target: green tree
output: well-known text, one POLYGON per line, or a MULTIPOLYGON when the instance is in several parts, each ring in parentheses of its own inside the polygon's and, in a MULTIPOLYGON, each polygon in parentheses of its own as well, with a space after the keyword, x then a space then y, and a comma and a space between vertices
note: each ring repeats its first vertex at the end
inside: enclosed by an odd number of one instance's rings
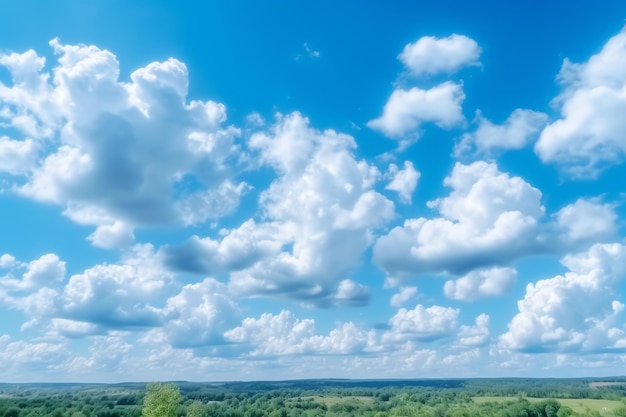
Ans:
POLYGON ((19 417, 20 413, 20 409, 16 407, 12 407, 5 411, 4 416, 5 417, 19 417))
POLYGON ((195 401, 187 407, 187 417, 203 417, 204 413, 204 407, 201 402, 195 401))
POLYGON ((176 417, 176 411, 181 399, 181 395, 178 387, 174 384, 162 384, 158 382, 153 382, 146 385, 146 394, 143 402, 142 417, 176 417))

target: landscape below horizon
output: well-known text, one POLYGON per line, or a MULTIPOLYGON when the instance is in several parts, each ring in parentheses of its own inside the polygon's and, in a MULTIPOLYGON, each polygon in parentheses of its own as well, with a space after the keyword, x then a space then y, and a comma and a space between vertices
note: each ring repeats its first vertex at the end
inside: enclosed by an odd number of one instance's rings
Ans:
POLYGON ((59 417, 167 417, 182 416, 191 417, 238 416, 305 417, 368 416, 379 417, 404 416, 431 417, 624 417, 626 413, 626 377, 607 378, 511 378, 388 380, 350 380, 324 379, 289 381, 209 382, 168 382, 101 384, 0 384, 0 415, 7 417, 36 417, 45 415, 59 417))
MULTIPOLYGON (((402 406, 438 414, 447 397, 455 413, 513 416, 515 407, 532 417, 603 410, 601 403, 564 403, 571 398, 611 402, 606 411, 620 417, 622 385, 587 387, 581 382, 541 383, 541 395, 531 395, 532 379, 523 379, 524 390, 483 385, 471 378, 583 377, 601 383, 626 372, 626 84, 626 2, 538 1, 521 2, 441 0, 339 1, 244 0, 192 2, 152 1, 9 0, 0 2, 0 383, 138 383, 137 390, 124 399, 91 399, 116 412, 138 413, 141 398, 178 395, 172 387, 139 383, 143 381, 263 381, 270 385, 324 381, 332 399, 317 391, 281 403, 293 413, 301 404, 339 414, 347 409, 403 415, 402 406), (371 389, 346 387, 357 398, 351 406, 336 398, 344 381, 370 381, 371 389), (442 380, 462 387, 417 386, 442 380), (430 389, 437 390, 431 402, 420 396, 430 389), (387 393, 378 383, 396 381, 387 393), (489 404, 491 395, 509 399, 489 404)), ((54 413, 62 397, 67 410, 92 416, 97 409, 63 396, 22 403, 11 393, 0 417, 11 417, 40 402, 37 413, 54 413)), ((181 413, 208 412, 209 396, 197 407, 181 382, 181 413)), ((262 408, 269 414, 280 400, 264 396, 262 408)), ((224 392, 238 406, 253 399, 224 392)), ((262 382, 248 383, 252 393, 262 382)))

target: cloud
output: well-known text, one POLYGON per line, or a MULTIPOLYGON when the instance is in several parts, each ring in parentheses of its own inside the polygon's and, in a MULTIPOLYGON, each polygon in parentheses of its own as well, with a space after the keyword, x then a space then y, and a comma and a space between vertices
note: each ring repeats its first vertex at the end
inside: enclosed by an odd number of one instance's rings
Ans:
POLYGON ((51 283, 63 281, 66 269, 66 263, 60 260, 58 256, 54 254, 47 254, 40 257, 40 258, 29 263, 27 271, 24 273, 23 278, 24 283, 31 287, 39 287, 51 283))
POLYGON ((315 59, 320 58, 321 55, 319 51, 312 49, 309 44, 306 41, 303 45, 303 46, 305 53, 303 54, 299 54, 296 56, 296 60, 299 60, 303 58, 302 57, 315 59))
MULTIPOLYGON (((60 335, 69 338, 79 338, 100 333, 103 331, 98 326, 92 323, 60 318, 54 318, 50 320, 48 334, 55 336, 60 335)), ((27 327, 35 323, 27 323, 27 327)))
POLYGON ((444 293, 446 297, 458 300, 473 301, 478 299, 502 295, 509 291, 513 286, 517 277, 517 271, 512 268, 495 267, 491 268, 475 270, 470 272, 457 280, 450 280, 445 283, 444 288, 444 293))
POLYGON ((0 258, 0 268, 10 268, 14 266, 16 262, 16 258, 12 255, 8 254, 3 254, 0 258))
POLYGON ((412 310, 408 310, 402 307, 389 321, 390 329, 383 334, 382 339, 384 343, 400 343, 408 341, 430 341, 445 337, 453 333, 457 327, 457 322, 460 311, 449 307, 434 306, 428 307, 419 304, 412 310))
POLYGON ((619 317, 625 306, 616 299, 616 289, 626 272, 626 247, 618 243, 593 245, 588 251, 563 257, 561 263, 570 270, 564 274, 528 284, 524 298, 518 302, 519 313, 509 323, 507 332, 499 337, 499 348, 527 352, 547 351, 554 352, 595 352, 615 350, 623 351, 626 346, 626 334, 619 317))
POLYGON ((489 333, 490 318, 488 315, 483 313, 476 317, 475 321, 475 325, 471 326, 462 325, 457 336, 457 345, 464 347, 477 347, 484 346, 489 341, 490 331, 489 333))
POLYGON ((461 126, 465 123, 461 105, 465 98, 465 95, 460 84, 448 81, 426 90, 416 87, 408 89, 395 89, 384 106, 383 113, 379 118, 367 122, 368 127, 380 131, 390 138, 401 139, 408 137, 415 139, 419 137, 421 126, 426 123, 433 123, 443 129, 449 129, 461 126))
POLYGON ((3 172, 14 175, 18 175, 28 173, 35 165, 37 156, 39 152, 39 145, 33 140, 28 138, 22 141, 13 140, 3 135, 0 139, 0 172, 3 172))
POLYGON ((541 192, 519 177, 500 172, 496 164, 479 161, 468 165, 457 163, 448 177, 444 180, 444 184, 452 189, 449 196, 428 202, 428 206, 436 210, 441 217, 429 218, 406 219, 403 226, 398 226, 376 240, 373 253, 374 261, 392 278, 400 278, 407 275, 425 273, 444 273, 463 274, 478 268, 504 264, 540 249, 542 245, 538 240, 538 225, 545 212, 541 202, 541 192))
POLYGON ((66 216, 77 222, 95 226, 96 230, 88 239, 95 245, 108 248, 128 245, 132 240, 134 227, 172 225, 194 225, 229 214, 238 206, 240 196, 248 190, 247 184, 234 180, 241 151, 234 141, 240 133, 235 127, 223 125, 226 120, 226 109, 223 104, 210 101, 187 100, 188 74, 186 66, 176 59, 152 63, 133 72, 128 83, 119 80, 119 63, 113 53, 88 45, 63 45, 57 38, 50 42, 57 57, 57 63, 51 74, 44 72, 45 60, 32 51, 21 54, 0 55, 0 61, 12 74, 13 86, 0 85, 0 102, 4 109, 2 116, 6 122, 28 137, 14 140, 3 137, 0 141, 0 170, 22 176, 22 180, 13 184, 23 196, 64 207, 66 216), (45 148, 46 154, 38 155, 45 148))
POLYGON ((464 134, 456 144, 454 150, 454 154, 457 158, 462 156, 471 154, 484 155, 493 155, 503 151, 522 149, 537 137, 548 121, 548 117, 546 114, 534 111, 522 109, 515 109, 502 125, 498 125, 494 124, 482 116, 478 113, 475 121, 478 125, 477 129, 473 132, 464 134))
POLYGON ((416 187, 421 174, 414 168, 413 163, 409 161, 404 161, 404 169, 400 169, 394 164, 390 164, 387 176, 391 178, 391 180, 384 189, 395 191, 399 194, 401 201, 405 203, 410 204, 412 200, 412 195, 416 187))
POLYGON ((98 264, 79 274, 72 275, 67 282, 63 281, 65 270, 65 262, 61 262, 56 255, 46 255, 30 263, 24 277, 22 286, 32 292, 24 296, 8 297, 7 302, 14 308, 24 311, 31 320, 24 325, 26 328, 49 323, 53 333, 75 336, 102 333, 117 329, 121 330, 153 327, 162 325, 162 314, 153 304, 171 288, 173 275, 162 269, 156 259, 151 244, 135 246, 125 254, 119 264, 98 264))
POLYGON ((555 215, 555 221, 558 235, 560 240, 568 247, 578 247, 606 240, 612 238, 616 234, 618 217, 614 210, 613 205, 601 202, 599 199, 588 199, 580 198, 574 203, 568 205, 559 210, 555 215))
POLYGON ((399 307, 405 303, 412 298, 416 296, 418 292, 418 288, 413 286, 406 287, 401 287, 398 293, 393 295, 390 300, 390 305, 394 307, 399 307))
POLYGON ((349 279, 345 279, 340 282, 334 295, 335 302, 340 305, 352 305, 356 306, 361 305, 365 305, 369 302, 370 296, 368 287, 364 285, 349 279))
POLYGON ((236 323, 237 319, 241 314, 238 306, 229 294, 227 286, 211 278, 207 278, 201 282, 185 285, 179 294, 169 298, 162 312, 166 323, 162 330, 165 334, 166 339, 174 348, 195 348, 210 345, 222 344, 226 343, 223 333, 236 323))
POLYGON ((561 118, 544 128, 534 150, 544 163, 555 163, 562 171, 573 178, 595 178, 606 168, 623 162, 626 152, 626 121, 622 116, 626 110, 626 76, 621 69, 626 62, 626 31, 622 30, 605 44, 600 52, 590 57, 587 62, 576 64, 566 59, 563 63, 558 79, 564 89, 554 102, 561 113, 561 118))
POLYGON ((395 214, 393 203, 373 189, 382 176, 376 167, 355 158, 353 151, 356 146, 353 137, 328 130, 321 132, 310 127, 308 119, 296 112, 289 115, 277 115, 276 123, 266 132, 260 132, 250 136, 249 147, 258 153, 259 160, 273 169, 277 176, 259 198, 259 215, 263 221, 250 219, 237 228, 222 230, 220 239, 194 237, 180 247, 165 247, 160 251, 167 265, 174 269, 204 273, 227 272, 230 278, 229 287, 236 294, 247 296, 285 296, 299 300, 304 303, 325 306, 337 304, 364 304, 367 299, 367 291, 363 285, 349 279, 348 274, 361 262, 364 253, 374 240, 374 231, 385 225, 395 214))
POLYGON ((61 260, 56 254, 46 254, 37 259, 27 263, 17 262, 14 256, 5 253, 0 259, 0 267, 11 269, 11 272, 0 280, 0 288, 4 287, 8 292, 20 292, 36 290, 44 286, 49 285, 53 286, 58 283, 63 281, 65 277, 66 267, 66 262, 61 260), (20 273, 22 269, 24 271, 20 280, 14 276, 20 273))
POLYGON ((119 248, 123 248, 129 246, 135 239, 132 227, 124 222, 112 220, 112 224, 103 224, 97 227, 93 233, 86 238, 95 246, 108 249, 119 248))
POLYGON ((407 44, 398 58, 411 72, 415 76, 427 75, 432 75, 440 73, 446 73, 451 74, 466 66, 476 66, 480 65, 479 59, 482 51, 475 40, 463 35, 453 34, 444 38, 438 38, 431 36, 425 36, 410 44, 407 44))
POLYGON ((289 310, 283 310, 277 315, 265 313, 258 318, 247 318, 242 321, 242 325, 226 332, 225 336, 234 343, 250 345, 248 355, 254 357, 265 357, 302 354, 323 354, 330 355, 359 353, 375 347, 374 332, 367 332, 359 328, 352 322, 344 323, 334 329, 326 336, 315 335, 315 323, 313 319, 297 319, 289 310))
POLYGON ((0 335, 0 371, 6 378, 14 378, 18 377, 25 372, 34 373, 44 373, 53 369, 61 362, 67 359, 70 354, 66 343, 57 343, 50 341, 41 341, 29 342, 22 340, 12 341, 10 336, 6 335, 0 335))

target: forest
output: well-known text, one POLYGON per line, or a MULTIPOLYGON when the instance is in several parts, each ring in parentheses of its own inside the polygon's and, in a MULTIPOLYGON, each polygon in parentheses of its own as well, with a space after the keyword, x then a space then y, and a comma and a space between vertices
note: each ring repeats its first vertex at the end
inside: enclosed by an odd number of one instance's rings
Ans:
POLYGON ((359 416, 481 417, 626 417, 626 377, 616 378, 540 379, 514 378, 480 379, 355 380, 330 379, 320 380, 198 383, 192 382, 97 384, 0 384, 0 417, 38 417, 42 416, 63 417, 173 417, 177 416, 200 417, 276 417, 359 416))

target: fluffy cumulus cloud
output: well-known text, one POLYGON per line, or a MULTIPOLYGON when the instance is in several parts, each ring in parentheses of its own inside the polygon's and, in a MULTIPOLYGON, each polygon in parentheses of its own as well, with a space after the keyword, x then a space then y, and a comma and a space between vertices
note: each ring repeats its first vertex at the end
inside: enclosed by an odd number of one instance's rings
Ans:
MULTIPOLYGON (((385 136, 399 140, 402 148, 419 138, 424 124, 434 124, 443 130, 464 126, 466 122, 462 109, 462 104, 465 99, 462 83, 451 81, 446 81, 429 88, 422 88, 416 85, 409 88, 395 88, 385 105, 381 116, 368 122, 368 127, 382 132, 385 136)), ((481 50, 475 41, 465 36, 454 34, 446 38, 423 37, 414 43, 406 45, 398 59, 404 64, 411 74, 417 76, 444 73, 451 74, 463 67, 479 65, 481 50)))
POLYGON ((456 280, 450 280, 445 283, 444 288, 444 293, 446 297, 458 300, 472 301, 482 298, 498 296, 502 295, 510 290, 513 286, 517 277, 517 272, 515 269, 506 267, 491 267, 493 268, 481 269, 472 271, 456 280))
POLYGON ((555 104, 561 113, 561 118, 550 124, 543 131, 534 149, 543 162, 556 164, 567 174, 576 178, 597 176, 601 171, 609 166, 621 163, 626 155, 626 120, 622 116, 626 110, 626 74, 622 69, 626 60, 626 31, 622 30, 605 44, 601 51, 589 58, 587 62, 577 64, 565 59, 558 78, 564 90, 555 100, 555 104))
POLYGON ((568 247, 578 247, 582 245, 588 245, 600 241, 607 241, 613 239, 618 229, 617 223, 618 217, 612 204, 604 203, 598 199, 585 199, 581 198, 575 202, 564 207, 555 214, 556 232, 562 244, 568 247))
POLYGON ((30 373, 45 373, 53 369, 61 362, 66 360, 69 356, 67 343, 55 341, 42 341, 30 342, 22 340, 13 340, 9 335, 0 335, 0 371, 6 378, 19 378, 19 375, 25 372, 30 373))
POLYGON ((530 110, 520 109, 515 109, 502 125, 497 125, 478 114, 475 121, 478 125, 475 131, 462 135, 460 139, 455 146, 454 151, 455 156, 459 157, 470 154, 486 155, 490 156, 502 151, 520 149, 526 146, 532 141, 536 139, 541 131, 548 121, 548 117, 546 114, 530 110))
POLYGON ((305 303, 321 305, 346 304, 362 304, 368 299, 368 291, 363 285, 347 278, 351 270, 360 264, 364 251, 373 243, 375 230, 379 229, 395 215, 394 203, 373 189, 382 176, 376 167, 355 158, 353 151, 356 145, 352 137, 329 130, 321 132, 310 127, 309 121, 297 112, 286 116, 278 115, 276 123, 267 132, 254 134, 250 139, 249 147, 258 153, 258 158, 276 172, 277 177, 259 197, 259 221, 251 219, 234 229, 223 230, 219 239, 194 237, 181 247, 165 247, 161 252, 166 264, 175 269, 204 273, 220 271, 229 273, 231 290, 241 295, 283 295, 295 298, 305 303))
POLYGON ((0 139, 0 172, 2 172, 14 175, 19 175, 27 173, 35 167, 37 157, 39 150, 39 146, 37 142, 29 138, 22 140, 13 140, 3 135, 0 139))
POLYGON ((473 348, 483 346, 489 341, 490 333, 489 329, 490 321, 490 317, 486 314, 483 313, 476 317, 474 326, 461 325, 457 338, 457 345, 464 347, 469 347, 473 348))
POLYGON ((161 268, 154 255, 151 245, 137 245, 126 253, 119 264, 98 264, 64 281, 65 262, 60 261, 56 255, 47 255, 29 263, 22 280, 13 285, 8 280, 9 287, 4 300, 11 307, 22 310, 30 319, 22 328, 43 326, 53 333, 68 336, 77 336, 102 333, 117 329, 147 328, 161 325, 163 315, 154 304, 171 290, 173 276, 161 268), (27 295, 21 293, 28 289, 27 295))
POLYGON ((64 206, 66 215, 76 222, 98 227, 89 238, 94 245, 110 248, 127 245, 134 239, 132 227, 171 224, 195 224, 223 216, 238 206, 240 196, 248 189, 243 183, 234 180, 231 166, 237 163, 237 129, 223 125, 226 119, 225 105, 211 101, 188 100, 188 75, 186 65, 175 59, 152 63, 133 72, 128 82, 119 80, 119 62, 111 52, 87 45, 65 45, 56 39, 51 42, 58 61, 50 73, 45 71, 45 60, 33 51, 0 55, 0 64, 9 69, 13 83, 12 87, 0 83, 1 122, 24 134, 22 138, 0 138, 0 170, 15 176, 12 184, 23 196, 64 206))
POLYGON ((233 326, 240 315, 239 308, 235 301, 231 298, 225 285, 211 278, 208 278, 199 283, 185 285, 179 294, 169 298, 163 310, 165 324, 163 330, 168 341, 174 348, 190 348, 223 344, 227 341, 223 337, 224 331, 233 326))
POLYGON ((390 164, 389 169, 388 176, 391 180, 384 189, 395 191, 399 194, 401 201, 405 203, 411 203, 412 199, 412 195, 417 185, 421 173, 415 169, 412 162, 408 161, 404 161, 404 169, 399 169, 397 165, 393 164, 390 164))
POLYGON ((380 131, 388 137, 399 139, 412 139, 420 137, 420 127, 426 123, 432 123, 443 129, 449 129, 463 125, 465 121, 462 111, 462 106, 465 96, 461 85, 450 81, 428 89, 422 89, 418 87, 413 87, 407 90, 403 89, 395 89, 385 105, 381 116, 368 122, 368 127, 380 131))
POLYGON ((476 268, 505 264, 525 254, 531 253, 541 247, 542 243, 538 241, 538 225, 545 211, 541 203, 541 192, 522 179, 500 171, 494 163, 476 162, 469 165, 456 164, 451 174, 444 180, 444 184, 452 189, 448 196, 427 203, 441 215, 431 219, 423 218, 407 219, 402 226, 398 226, 378 239, 374 247, 374 259, 391 278, 399 278, 406 275, 424 273, 449 273, 462 274, 476 268))
POLYGON ((466 66, 473 66, 480 65, 479 59, 482 51, 476 41, 464 35, 453 34, 444 38, 438 38, 431 36, 425 36, 410 44, 407 44, 398 58, 410 71, 413 75, 431 75, 439 73, 453 73, 466 66))
POLYGON ((0 259, 0 268, 5 268, 9 270, 7 274, 0 279, 0 287, 11 292, 16 291, 20 292, 39 289, 40 287, 48 285, 52 286, 64 280, 66 269, 66 262, 61 260, 56 254, 48 254, 44 255, 39 258, 28 263, 17 262, 14 256, 5 253, 0 259))
POLYGON ((570 270, 564 274, 528 284, 524 298, 518 302, 519 313, 509 323, 507 332, 499 337, 500 348, 525 352, 549 351, 570 352, 584 352, 623 351, 626 347, 626 334, 624 329, 622 313, 625 305, 618 301, 617 287, 626 275, 626 247, 618 243, 593 245, 588 251, 563 257, 562 264, 570 270))
POLYGON ((398 293, 394 294, 390 299, 390 305, 394 307, 399 307, 408 301, 416 296, 418 292, 418 288, 413 286, 407 286, 405 287, 401 287, 398 293))
POLYGON ((260 357, 301 354, 332 354, 330 355, 357 353, 376 349, 375 335, 373 331, 366 331, 359 328, 352 322, 345 323, 335 328, 327 336, 315 335, 315 323, 313 319, 298 320, 290 311, 284 310, 277 315, 265 313, 258 318, 246 318, 239 327, 233 328, 225 333, 226 338, 237 344, 249 345, 246 355, 260 357))
POLYGON ((430 341, 442 338, 451 335, 456 329, 460 310, 448 307, 436 306, 426 307, 418 303, 414 309, 410 310, 402 308, 389 320, 389 330, 384 333, 382 337, 383 341, 390 343, 402 343, 408 341, 430 341))

